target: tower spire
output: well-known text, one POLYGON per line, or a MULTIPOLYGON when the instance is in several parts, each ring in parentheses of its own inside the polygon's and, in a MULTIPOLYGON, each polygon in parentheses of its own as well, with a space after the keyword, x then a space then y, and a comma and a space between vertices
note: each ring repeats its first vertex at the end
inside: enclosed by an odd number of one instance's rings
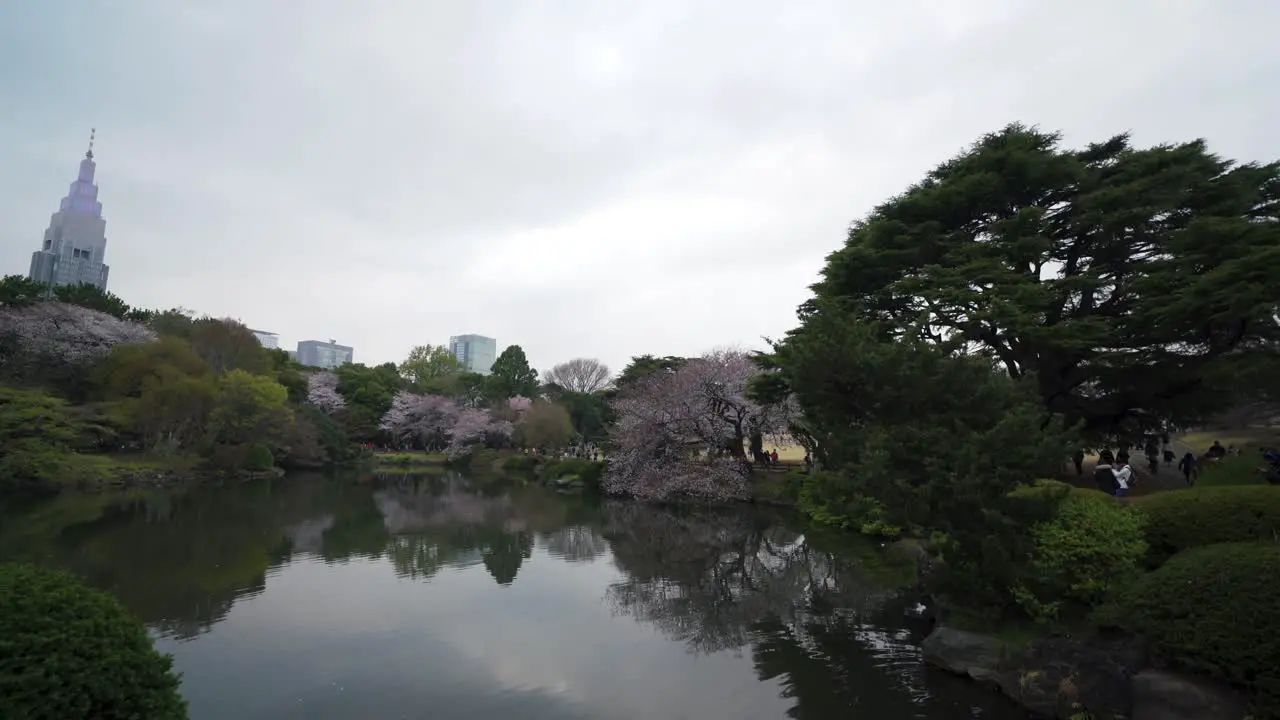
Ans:
POLYGON ((87 160, 88 159, 92 160, 94 156, 93 151, 96 133, 96 128, 91 128, 91 131, 88 145, 88 149, 85 156, 87 160))

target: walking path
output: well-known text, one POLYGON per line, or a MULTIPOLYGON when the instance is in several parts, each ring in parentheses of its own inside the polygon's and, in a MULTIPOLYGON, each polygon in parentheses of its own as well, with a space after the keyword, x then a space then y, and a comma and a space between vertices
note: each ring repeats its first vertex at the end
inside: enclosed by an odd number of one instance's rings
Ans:
MULTIPOLYGON (((1176 457, 1173 462, 1166 464, 1162 457, 1156 474, 1151 473, 1145 455, 1139 452, 1131 456, 1131 466, 1137 480, 1129 495, 1139 496, 1162 490, 1183 489, 1189 486, 1178 468, 1178 462, 1185 453, 1191 452, 1198 457, 1202 452, 1173 437, 1171 445, 1176 457)), ((1064 479, 1080 487, 1095 488, 1094 472, 1098 459, 1096 455, 1087 455, 1083 464, 1084 471, 1082 475, 1076 476, 1073 464, 1068 461, 1064 475, 1064 479)))

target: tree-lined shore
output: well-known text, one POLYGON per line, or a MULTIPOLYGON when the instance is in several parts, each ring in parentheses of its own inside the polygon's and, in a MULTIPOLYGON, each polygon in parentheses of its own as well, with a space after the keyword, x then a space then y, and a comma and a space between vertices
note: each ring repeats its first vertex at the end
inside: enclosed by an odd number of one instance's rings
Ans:
POLYGON ((1202 141, 1138 149, 1124 134, 1071 150, 1054 134, 1014 124, 985 137, 855 223, 827 261, 794 329, 761 352, 717 351, 694 357, 639 355, 615 377, 599 362, 579 357, 538 376, 518 345, 505 349, 488 377, 466 372, 443 347, 421 345, 401 363, 311 371, 260 347, 243 324, 180 311, 144 312, 88 287, 48 290, 11 277, 0 283, 0 444, 0 476, 16 487, 58 486, 93 471, 87 457, 132 452, 147 458, 187 458, 203 467, 239 471, 347 462, 372 445, 518 474, 550 456, 597 448, 609 461, 548 472, 549 477, 587 477, 606 494, 659 502, 760 500, 758 468, 769 464, 768 447, 793 441, 805 447, 807 466, 770 481, 769 499, 795 505, 814 523, 881 538, 919 560, 919 585, 949 636, 1011 625, 1031 627, 1035 640, 1008 647, 990 633, 966 639, 997 667, 952 662, 950 669, 1005 678, 997 684, 1040 713, 1061 717, 1128 717, 1127 695, 1087 689, 1118 686, 1158 665, 1219 685, 1247 699, 1254 718, 1280 718, 1280 584, 1280 487, 1240 480, 1125 499, 1055 481, 1069 457, 1200 423, 1243 406, 1269 406, 1275 398, 1280 311, 1280 164, 1237 163, 1214 156, 1202 141), (1085 668, 1078 659, 1118 637, 1145 647, 1141 659, 1085 668), (1057 672, 1034 664, 1054 654, 1057 672))

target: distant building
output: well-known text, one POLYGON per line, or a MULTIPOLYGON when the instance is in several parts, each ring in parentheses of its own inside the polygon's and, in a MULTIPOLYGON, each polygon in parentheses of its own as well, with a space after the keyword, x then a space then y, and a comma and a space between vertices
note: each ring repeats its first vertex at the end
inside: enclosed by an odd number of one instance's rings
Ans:
POLYGON ((326 342, 310 340, 298 342, 296 355, 297 361, 304 366, 328 369, 334 369, 341 365, 353 362, 354 353, 352 347, 337 344, 333 341, 326 342))
POLYGON ((488 375, 497 356, 496 339, 472 334, 450 337, 449 347, 454 356, 468 371, 488 375))
POLYGON ((292 360, 296 362, 298 359, 298 354, 296 350, 287 350, 288 357, 292 360))
POLYGON ((88 150, 80 163, 78 177, 71 185, 68 195, 61 200, 60 209, 51 216, 50 224, 44 235, 42 247, 32 254, 29 272, 30 280, 53 285, 91 284, 106 291, 109 269, 105 262, 105 220, 102 216, 102 204, 97 200, 98 188, 94 181, 96 167, 93 151, 94 136, 91 132, 88 150))
POLYGON ((250 331, 264 348, 271 349, 279 349, 279 336, 275 333, 264 331, 251 329, 250 331))

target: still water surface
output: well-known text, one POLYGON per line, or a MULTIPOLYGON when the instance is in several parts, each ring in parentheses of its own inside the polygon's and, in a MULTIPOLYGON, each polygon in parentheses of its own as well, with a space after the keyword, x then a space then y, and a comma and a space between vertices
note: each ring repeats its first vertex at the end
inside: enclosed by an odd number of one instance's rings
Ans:
POLYGON ((621 502, 596 502, 532 487, 475 489, 459 475, 365 481, 313 476, 122 496, 67 496, 0 515, 0 559, 21 559, 67 568, 115 594, 153 630, 159 648, 174 655, 195 720, 272 718, 619 720, 838 718, 950 720, 964 718, 1003 720, 1022 717, 998 697, 920 665, 920 631, 904 614, 906 599, 887 589, 894 571, 879 560, 877 548, 844 538, 801 534, 785 517, 745 507, 721 511, 661 508, 621 502))

